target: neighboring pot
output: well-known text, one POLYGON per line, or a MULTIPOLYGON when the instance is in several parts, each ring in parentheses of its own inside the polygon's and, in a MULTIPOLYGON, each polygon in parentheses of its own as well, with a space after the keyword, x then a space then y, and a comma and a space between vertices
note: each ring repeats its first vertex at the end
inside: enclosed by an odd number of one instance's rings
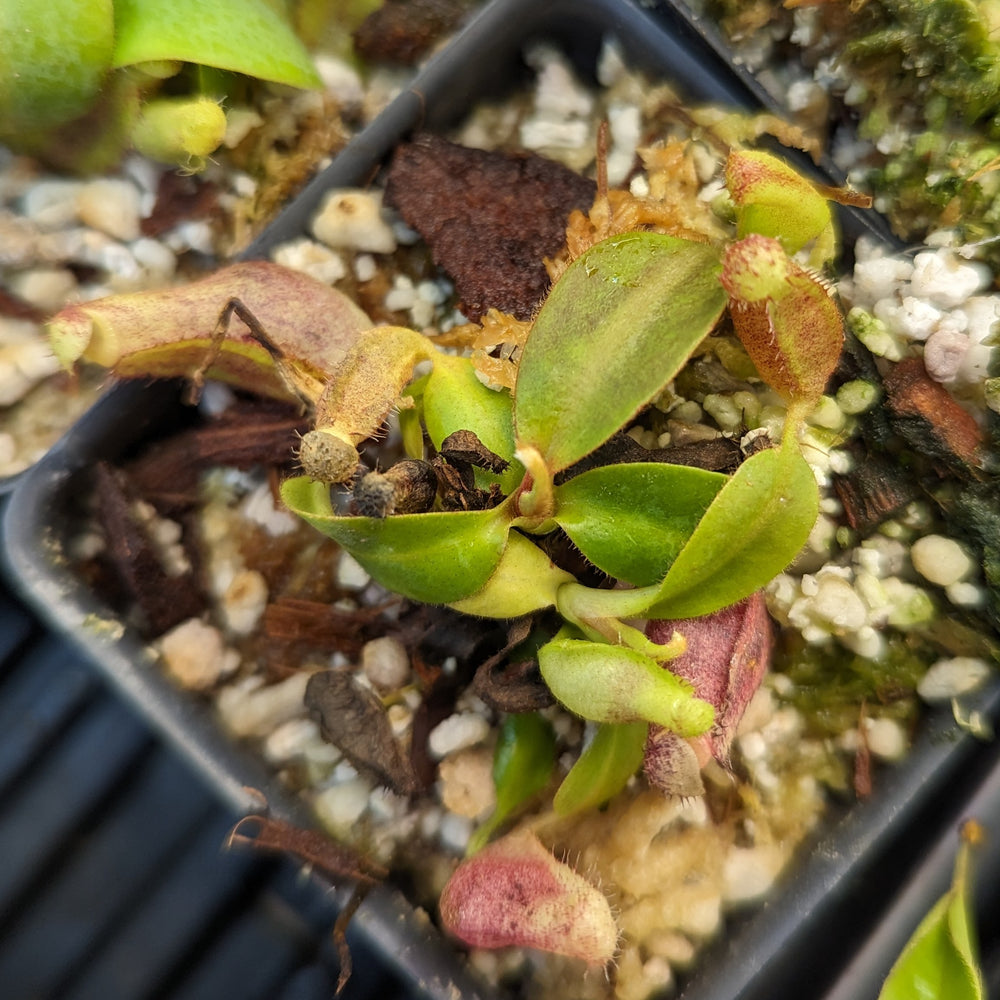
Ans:
MULTIPOLYGON (((832 974, 850 955, 829 949, 838 929, 849 930, 850 949, 880 917, 885 904, 926 838, 937 834, 948 804, 977 773, 990 753, 943 712, 928 718, 912 752, 902 766, 878 774, 874 799, 844 811, 764 909, 748 916, 716 947, 681 994, 688 1000, 775 995, 832 974), (878 873, 880 892, 867 888, 878 873)), ((256 756, 233 744, 215 724, 207 707, 166 681, 140 637, 118 623, 70 569, 61 551, 71 507, 84 471, 99 459, 113 459, 169 423, 179 412, 179 386, 125 384, 112 390, 37 466, 21 477, 9 501, 3 526, 10 579, 55 629, 70 635, 135 706, 191 759, 234 809, 251 812, 256 806, 246 787, 261 789, 275 814, 303 824, 312 823, 301 804, 285 792, 256 756)), ((417 128, 439 130, 454 124, 477 99, 502 90, 517 75, 518 53, 527 40, 542 37, 559 45, 581 67, 592 66, 603 34, 614 33, 634 63, 672 81, 692 100, 755 107, 767 99, 758 86, 725 62, 722 48, 678 7, 658 6, 656 19, 625 0, 495 0, 414 81, 410 87, 320 174, 243 255, 265 257, 271 248, 304 232, 326 189, 368 183, 395 144, 417 128)), ((355 918, 358 927, 424 996, 490 996, 430 924, 394 890, 380 888, 367 899, 355 918)), ((849 211, 842 215, 848 237, 867 231, 885 237, 876 218, 849 211)), ((975 707, 1000 718, 1000 685, 995 684, 978 698, 975 707)))

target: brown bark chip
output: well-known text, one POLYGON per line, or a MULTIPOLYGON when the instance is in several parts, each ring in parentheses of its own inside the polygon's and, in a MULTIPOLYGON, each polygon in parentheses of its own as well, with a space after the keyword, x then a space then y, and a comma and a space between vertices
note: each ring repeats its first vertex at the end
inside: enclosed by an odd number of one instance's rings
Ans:
POLYGON ((417 63, 449 32, 456 28, 471 6, 469 0, 388 0, 369 15, 354 34, 355 50, 368 61, 381 61, 409 66, 417 63))
POLYGON ((476 322, 491 306, 522 319, 530 319, 550 284, 543 260, 556 254, 564 244, 566 221, 572 209, 589 210, 596 192, 596 184, 562 165, 533 154, 514 154, 468 149, 431 135, 422 135, 412 142, 398 147, 389 171, 385 198, 428 243, 434 260, 453 280, 465 315, 476 322))
POLYGON ((883 379, 893 426, 918 452, 951 466, 974 468, 981 464, 982 456, 983 434, 975 420, 949 393, 942 385, 930 378, 920 358, 901 361, 890 368, 883 379))

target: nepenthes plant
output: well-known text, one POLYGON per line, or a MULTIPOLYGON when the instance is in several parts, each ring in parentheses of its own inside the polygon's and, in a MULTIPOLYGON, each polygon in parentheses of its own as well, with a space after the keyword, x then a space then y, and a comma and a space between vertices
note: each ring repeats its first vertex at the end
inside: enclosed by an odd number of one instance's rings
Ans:
MULTIPOLYGON (((725 172, 736 232, 725 238, 622 226, 602 184, 592 213, 594 236, 555 280, 522 345, 512 390, 484 384, 471 357, 439 348, 433 338, 400 326, 369 328, 365 315, 336 290, 264 262, 237 264, 187 288, 117 297, 66 309, 51 323, 52 347, 65 363, 93 360, 126 375, 220 377, 250 390, 304 400, 313 417, 298 454, 303 471, 280 486, 287 507, 344 548, 385 588, 405 597, 486 618, 514 619, 554 610, 558 626, 533 638, 541 674, 554 697, 571 712, 595 723, 595 736, 557 791, 554 807, 563 816, 610 800, 644 763, 653 784, 678 795, 698 792, 698 768, 710 758, 727 763, 729 739, 767 664, 771 639, 760 589, 795 558, 817 519, 818 489, 799 436, 839 359, 843 340, 842 315, 818 269, 829 264, 836 247, 829 190, 819 189, 770 153, 733 151, 725 172), (783 399, 787 412, 780 434, 747 434, 734 472, 656 461, 615 461, 607 457, 609 442, 664 390, 726 316, 762 379, 783 399), (377 434, 395 409, 407 458, 389 469, 370 471, 362 467, 358 447, 377 434), (605 583, 583 582, 550 554, 549 540, 563 534, 605 583), (226 335, 234 314, 244 322, 240 334, 226 335)), ((534 767, 547 776, 546 733, 527 716, 506 723, 494 773, 500 790, 534 767)), ((481 848, 534 785, 529 780, 519 794, 498 796, 498 810, 473 840, 481 848)), ((468 941, 510 943, 469 929, 453 891, 445 922, 468 941)), ((528 854, 506 847, 500 859, 528 854)))

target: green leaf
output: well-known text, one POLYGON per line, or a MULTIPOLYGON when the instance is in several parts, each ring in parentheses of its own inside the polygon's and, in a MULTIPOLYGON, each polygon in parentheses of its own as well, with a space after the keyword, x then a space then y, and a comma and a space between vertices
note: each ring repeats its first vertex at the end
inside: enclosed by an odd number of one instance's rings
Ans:
POLYGON ((556 812, 563 816, 602 805, 623 789, 630 778, 642 764, 648 729, 648 722, 599 725, 593 739, 584 750, 556 792, 553 803, 556 812))
POLYGON ((485 386, 477 377, 472 363, 467 357, 456 357, 442 354, 434 359, 434 366, 427 378, 423 396, 425 419, 429 437, 437 449, 447 436, 457 430, 472 430, 487 448, 508 461, 513 460, 514 442, 511 399, 508 391, 494 391, 485 386))
POLYGON ((471 430, 488 449, 511 463, 511 467, 499 478, 483 474, 482 478, 487 483, 492 479, 500 482, 505 494, 516 488, 523 476, 523 468, 514 458, 514 442, 512 402, 509 392, 491 390, 480 382, 470 359, 441 354, 434 359, 434 366, 427 379, 423 394, 423 412, 428 434, 436 449, 446 437, 457 430, 471 430))
POLYGON ((812 472, 790 435, 780 448, 759 452, 743 463, 727 484, 722 488, 665 577, 652 604, 647 607, 646 617, 680 619, 704 615, 739 601, 762 587, 792 561, 805 543, 818 515, 818 489, 812 472))
POLYGON ((556 520, 573 542, 592 563, 611 576, 643 587, 661 580, 715 497, 727 480, 727 476, 690 467, 655 463, 636 463, 601 467, 587 471, 556 488, 556 520))
POLYGON ((113 66, 120 67, 146 62, 173 60, 222 68, 254 77, 302 88, 320 88, 322 83, 305 48, 275 6, 263 0, 214 0, 210 5, 200 0, 114 0, 115 42, 113 66))
POLYGON ((328 486, 301 475, 282 483, 281 496, 288 508, 325 535, 338 541, 376 581, 398 594, 430 604, 448 603, 476 593, 486 584, 499 562, 506 546, 509 520, 505 506, 482 511, 437 512, 389 516, 382 519, 336 515, 332 508, 328 486))
POLYGON ((515 424, 518 442, 537 448, 553 473, 574 463, 604 442, 662 389, 684 364, 697 344, 711 331, 724 307, 726 297, 718 281, 720 262, 719 251, 708 245, 657 233, 639 232, 616 236, 598 243, 575 261, 553 287, 530 332, 521 357, 515 389, 515 424))
POLYGON ((555 763, 556 740, 554 730, 548 721, 536 713, 510 714, 502 724, 494 754, 493 777, 496 790, 496 808, 487 821, 478 828, 471 839, 466 854, 470 855, 482 848, 492 835, 520 806, 545 787, 549 780, 555 763))
POLYGON ((114 39, 114 15, 111 0, 49 0, 44 4, 5 1, 0 9, 0 140, 16 144, 27 133, 31 134, 60 125, 83 114, 97 98, 110 65, 114 39))
POLYGON ((970 849, 981 836, 979 824, 969 820, 962 829, 963 839, 956 862, 952 886, 923 919, 894 965, 879 995, 879 1000, 985 1000, 985 989, 979 968, 971 907, 972 895, 969 857, 970 849))
POLYGON ((694 696, 692 687, 660 666, 650 657, 631 648, 586 640, 557 637, 540 649, 538 657, 540 670, 553 695, 568 709, 581 717, 604 723, 654 722, 685 737, 700 735, 710 727, 715 716, 712 706, 694 696))
POLYGON ((449 602, 451 607, 466 614, 490 618, 515 618, 555 605, 559 589, 575 580, 571 574, 555 565, 541 549, 518 532, 514 531, 507 536, 507 545, 495 570, 480 590, 462 599, 449 602))

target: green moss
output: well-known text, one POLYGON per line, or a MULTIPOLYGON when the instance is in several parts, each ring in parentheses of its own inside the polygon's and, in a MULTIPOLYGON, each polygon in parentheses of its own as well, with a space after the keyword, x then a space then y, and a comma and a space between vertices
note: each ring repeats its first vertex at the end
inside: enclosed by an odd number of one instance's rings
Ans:
POLYGON ((888 654, 878 661, 852 654, 837 644, 826 646, 810 646, 796 636, 789 637, 786 646, 779 655, 776 668, 794 682, 794 688, 786 699, 802 712, 812 735, 836 735, 857 725, 863 703, 869 716, 886 716, 904 723, 911 721, 917 715, 916 685, 932 658, 919 642, 895 635, 888 637, 888 654))
POLYGON ((980 551, 982 559, 983 574, 988 596, 985 612, 994 627, 1000 631, 1000 502, 996 482, 975 483, 964 489, 955 502, 954 515, 957 522, 969 535, 980 551))

